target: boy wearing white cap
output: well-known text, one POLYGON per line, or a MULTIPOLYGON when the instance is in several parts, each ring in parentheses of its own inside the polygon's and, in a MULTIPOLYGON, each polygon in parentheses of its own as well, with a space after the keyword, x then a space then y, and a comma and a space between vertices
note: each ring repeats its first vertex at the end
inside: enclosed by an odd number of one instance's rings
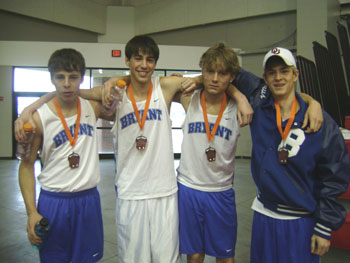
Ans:
POLYGON ((310 263, 319 262, 321 256, 329 250, 331 231, 337 229, 343 224, 345 217, 345 210, 336 198, 346 191, 349 178, 350 163, 345 143, 337 125, 327 113, 323 112, 324 123, 319 131, 308 134, 302 129, 302 125, 307 106, 302 98, 295 90, 295 84, 299 73, 292 53, 286 49, 277 47, 267 53, 263 61, 265 86, 257 78, 248 72, 243 71, 236 75, 235 84, 249 98, 254 110, 254 117, 250 126, 253 144, 251 164, 252 175, 257 186, 257 196, 254 201, 252 207, 254 211, 251 246, 251 262, 268 263, 281 262, 310 263))

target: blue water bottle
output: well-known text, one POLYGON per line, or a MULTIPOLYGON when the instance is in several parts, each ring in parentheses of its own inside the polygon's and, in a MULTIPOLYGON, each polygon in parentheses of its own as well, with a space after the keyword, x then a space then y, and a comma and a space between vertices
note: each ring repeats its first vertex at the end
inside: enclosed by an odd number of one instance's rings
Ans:
POLYGON ((34 230, 37 236, 41 238, 42 242, 40 245, 33 245, 38 249, 39 249, 43 248, 47 239, 50 227, 49 222, 50 221, 46 218, 42 218, 35 226, 35 228, 34 230))

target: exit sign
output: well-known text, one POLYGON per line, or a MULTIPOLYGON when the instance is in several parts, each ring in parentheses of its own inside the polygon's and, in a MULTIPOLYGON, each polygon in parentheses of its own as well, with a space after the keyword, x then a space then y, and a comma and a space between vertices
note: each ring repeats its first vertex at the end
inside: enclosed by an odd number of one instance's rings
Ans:
POLYGON ((112 57, 121 57, 121 50, 112 50, 112 57))

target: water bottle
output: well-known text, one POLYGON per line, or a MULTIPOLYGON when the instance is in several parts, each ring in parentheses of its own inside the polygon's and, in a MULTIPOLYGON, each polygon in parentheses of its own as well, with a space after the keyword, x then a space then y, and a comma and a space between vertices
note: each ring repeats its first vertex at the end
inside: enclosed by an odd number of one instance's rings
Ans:
POLYGON ((17 144, 16 155, 17 158, 21 160, 26 159, 29 157, 31 148, 31 144, 33 137, 33 128, 31 124, 29 123, 25 123, 23 126, 24 131, 26 135, 26 139, 24 142, 20 143, 17 144))
MULTIPOLYGON (((122 99, 122 97, 121 97, 116 94, 111 94, 110 97, 111 99, 111 103, 108 105, 102 105, 101 111, 104 115, 109 116, 113 115, 117 106, 117 105, 122 99)), ((125 86, 126 86, 126 82, 123 80, 118 78, 116 86, 123 91, 125 86)))
POLYGON ((42 242, 40 245, 34 245, 35 248, 39 249, 43 248, 47 239, 50 228, 49 221, 47 218, 43 218, 35 225, 35 229, 34 230, 36 235, 41 238, 42 242))

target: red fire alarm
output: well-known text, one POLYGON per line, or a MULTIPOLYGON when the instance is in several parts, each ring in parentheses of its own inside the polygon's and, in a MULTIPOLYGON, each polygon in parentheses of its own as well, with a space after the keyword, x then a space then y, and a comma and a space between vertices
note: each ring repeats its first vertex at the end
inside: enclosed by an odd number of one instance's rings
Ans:
POLYGON ((121 57, 121 50, 112 50, 112 57, 121 57))

